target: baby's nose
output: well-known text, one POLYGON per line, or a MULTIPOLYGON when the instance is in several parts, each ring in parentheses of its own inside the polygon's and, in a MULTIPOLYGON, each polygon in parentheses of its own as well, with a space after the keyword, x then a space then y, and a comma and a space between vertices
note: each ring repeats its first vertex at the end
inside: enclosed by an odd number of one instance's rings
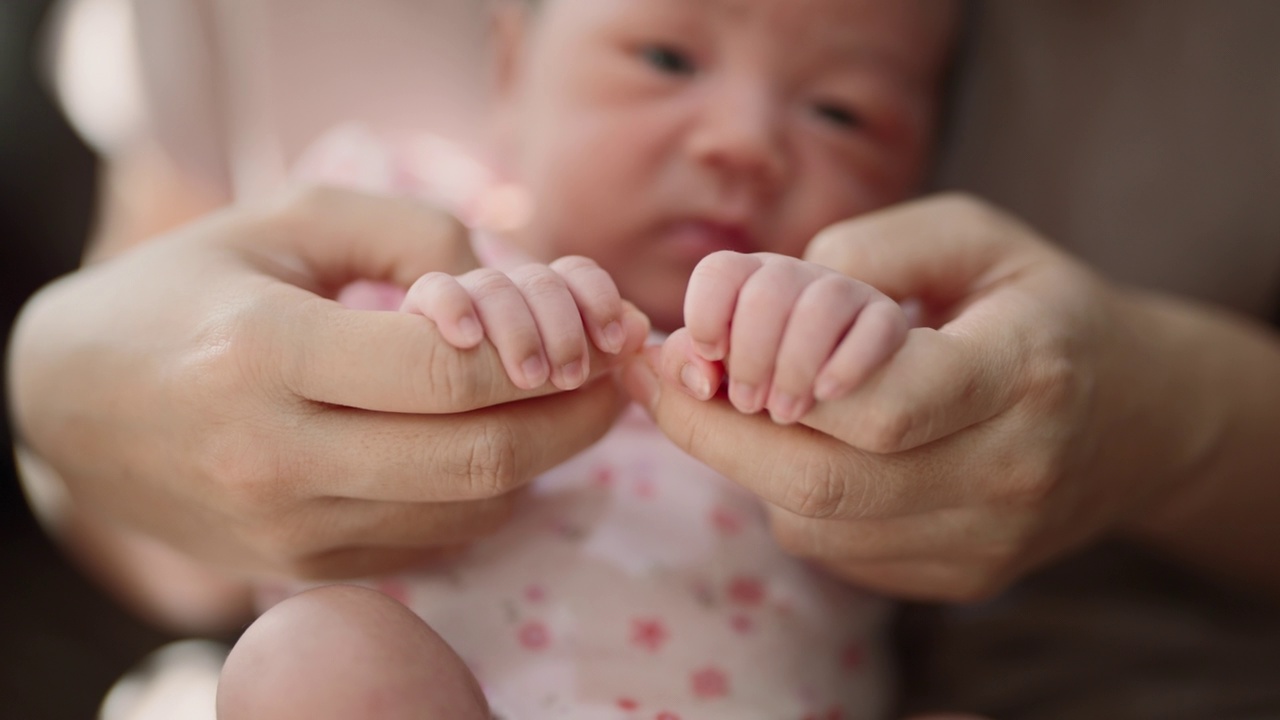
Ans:
POLYGON ((690 153, 697 161, 722 173, 731 181, 745 181, 757 186, 764 192, 772 192, 781 181, 785 168, 780 105, 762 88, 739 87, 726 89, 717 93, 708 93, 701 107, 697 123, 689 139, 690 153))

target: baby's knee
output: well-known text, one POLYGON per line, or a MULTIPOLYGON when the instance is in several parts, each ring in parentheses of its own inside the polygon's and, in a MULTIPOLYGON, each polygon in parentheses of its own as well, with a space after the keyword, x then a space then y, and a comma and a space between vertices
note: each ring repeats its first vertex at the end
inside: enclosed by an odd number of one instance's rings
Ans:
POLYGON ((477 683, 463 662, 435 632, 404 606, 378 592, 359 587, 335 585, 308 591, 277 604, 248 628, 229 656, 223 670, 218 690, 218 717, 222 720, 358 718, 385 720, 436 718, 488 720, 489 714, 477 683))

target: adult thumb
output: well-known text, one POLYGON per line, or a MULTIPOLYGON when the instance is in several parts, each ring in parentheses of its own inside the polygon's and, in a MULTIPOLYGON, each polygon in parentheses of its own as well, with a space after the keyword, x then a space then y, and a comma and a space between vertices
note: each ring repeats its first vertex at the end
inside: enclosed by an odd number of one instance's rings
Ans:
POLYGON ((294 190, 267 208, 265 221, 257 226, 260 231, 240 237, 242 242, 251 243, 254 250, 284 257, 285 267, 299 263, 307 278, 319 284, 321 294, 330 294, 355 280, 383 281, 406 288, 422 275, 433 270, 458 274, 478 267, 466 228, 451 215, 426 203, 406 198, 378 196, 332 187, 316 186, 294 190))
POLYGON ((908 202, 831 226, 819 234, 807 247, 805 259, 833 269, 867 283, 899 301, 915 298, 934 308, 944 308, 973 295, 981 287, 1050 250, 1047 243, 1034 241, 1035 233, 1010 216, 973 197, 949 193, 908 202))

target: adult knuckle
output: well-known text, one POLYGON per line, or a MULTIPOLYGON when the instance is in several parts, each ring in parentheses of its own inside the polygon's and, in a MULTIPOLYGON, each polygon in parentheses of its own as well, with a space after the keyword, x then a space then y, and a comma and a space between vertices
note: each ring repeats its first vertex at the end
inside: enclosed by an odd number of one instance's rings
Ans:
POLYGON ((1065 476, 1052 465, 1031 450, 1029 459, 1025 457, 1010 463, 1005 476, 1005 481, 996 497, 999 504, 1006 508, 1011 508, 1017 511, 1035 511, 1047 505, 1062 485, 1065 476))
POLYGON ((519 441, 511 427, 505 423, 493 422, 482 424, 472 429, 472 434, 466 441, 466 452, 460 469, 465 475, 465 496, 458 499, 473 500, 492 498, 506 494, 518 484, 517 461, 517 445, 519 441))
POLYGON ((785 509, 801 517, 812 519, 828 519, 840 515, 847 502, 845 485, 841 470, 835 463, 824 458, 815 458, 801 465, 800 472, 795 477, 789 478, 780 504, 785 509))
POLYGON ((1023 401, 1039 415, 1055 415, 1069 410, 1086 401, 1090 384, 1090 379, 1082 363, 1077 361, 1078 351, 1073 346, 1072 340, 1060 334, 1046 332, 1027 353, 1028 361, 1024 364, 1023 401))

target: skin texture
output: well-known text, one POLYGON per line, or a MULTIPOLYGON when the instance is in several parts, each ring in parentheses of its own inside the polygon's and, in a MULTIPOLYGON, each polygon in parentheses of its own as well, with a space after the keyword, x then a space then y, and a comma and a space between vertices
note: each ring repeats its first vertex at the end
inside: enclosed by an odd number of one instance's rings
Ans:
POLYGON ((701 367, 687 331, 676 332, 663 348, 626 367, 623 382, 677 444, 761 496, 768 505, 774 532, 782 546, 854 581, 896 596, 961 602, 991 597, 1030 569, 1107 532, 1129 533, 1217 574, 1280 595, 1279 573, 1254 550, 1275 544, 1277 447, 1263 436, 1276 426, 1280 405, 1280 345, 1273 333, 1192 305, 1112 287, 1015 220, 970 197, 943 196, 907 204, 833 227, 814 240, 806 257, 873 283, 894 298, 922 300, 927 327, 912 330, 897 356, 849 396, 819 404, 794 427, 780 427, 761 417, 742 415, 721 398, 706 400, 682 389, 681 378, 701 367))

